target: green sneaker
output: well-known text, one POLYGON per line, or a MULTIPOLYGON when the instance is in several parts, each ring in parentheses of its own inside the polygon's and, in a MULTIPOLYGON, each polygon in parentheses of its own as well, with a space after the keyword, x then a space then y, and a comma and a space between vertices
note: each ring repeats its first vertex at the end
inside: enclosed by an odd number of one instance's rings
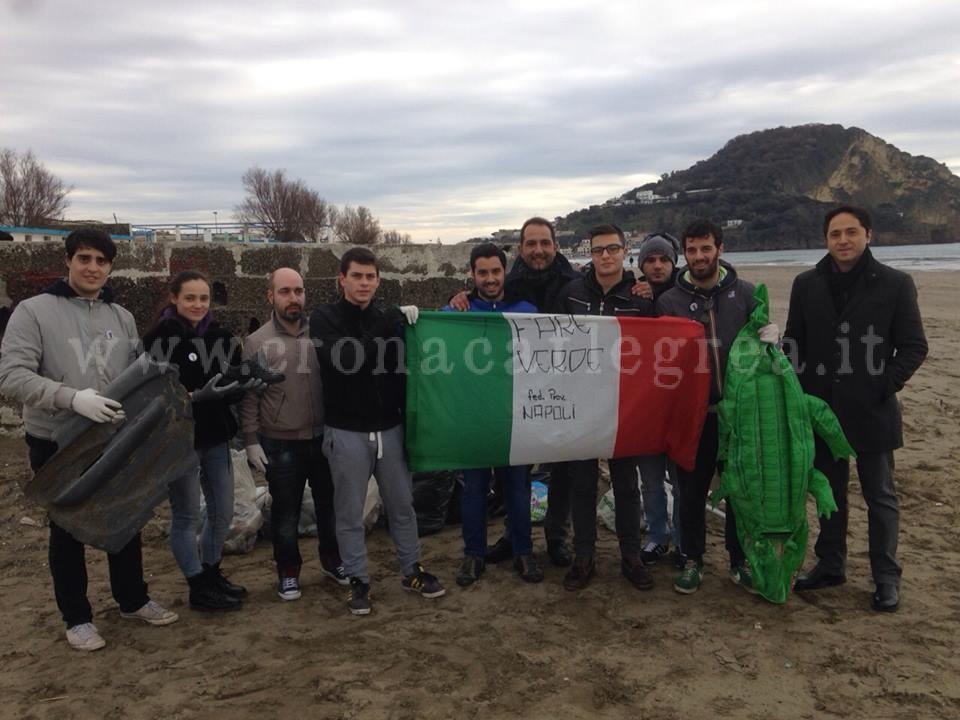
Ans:
POLYGON ((703 567, 702 563, 690 562, 685 566, 680 574, 676 579, 674 583, 674 588, 676 592, 683 594, 693 594, 698 590, 702 582, 703 574, 703 567))
POLYGON ((739 585, 752 594, 758 593, 754 586, 752 572, 748 562, 746 560, 740 565, 732 566, 729 571, 729 575, 731 579, 735 584, 739 585))

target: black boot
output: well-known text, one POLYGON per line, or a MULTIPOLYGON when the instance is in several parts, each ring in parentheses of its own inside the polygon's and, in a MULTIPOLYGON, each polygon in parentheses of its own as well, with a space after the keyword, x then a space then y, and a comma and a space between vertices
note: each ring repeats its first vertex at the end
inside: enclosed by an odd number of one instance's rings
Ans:
POLYGON ((211 577, 224 593, 233 597, 240 599, 244 598, 247 594, 247 589, 243 586, 232 583, 223 574, 220 568, 220 562, 212 565, 203 564, 204 571, 210 574, 211 577))
POLYGON ((573 560, 566 545, 565 540, 547 540, 547 551, 551 564, 557 567, 566 567, 571 566, 573 560))
POLYGON ((190 607, 195 610, 206 611, 221 611, 238 610, 243 605, 241 600, 226 593, 220 588, 213 574, 209 569, 205 569, 201 574, 186 578, 190 587, 189 598, 190 607))

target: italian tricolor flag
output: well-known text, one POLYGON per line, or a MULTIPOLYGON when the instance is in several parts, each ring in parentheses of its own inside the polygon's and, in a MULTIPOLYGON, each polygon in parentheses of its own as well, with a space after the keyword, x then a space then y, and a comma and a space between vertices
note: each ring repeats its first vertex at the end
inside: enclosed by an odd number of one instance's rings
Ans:
POLYGON ((416 471, 513 465, 666 453, 681 466, 692 469, 708 402, 710 374, 702 324, 679 318, 628 318, 535 314, 452 312, 421 312, 417 324, 406 328, 407 403, 406 438, 410 467, 416 471))

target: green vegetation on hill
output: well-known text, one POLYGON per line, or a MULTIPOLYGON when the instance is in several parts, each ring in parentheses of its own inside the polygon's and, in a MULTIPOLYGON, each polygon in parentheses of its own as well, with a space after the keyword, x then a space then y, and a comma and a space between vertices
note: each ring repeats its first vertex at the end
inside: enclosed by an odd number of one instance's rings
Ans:
POLYGON ((574 230, 577 238, 583 237, 591 225, 613 221, 628 230, 643 232, 665 229, 678 235, 686 224, 697 217, 708 217, 725 226, 725 239, 730 249, 752 250, 818 247, 822 245, 821 221, 827 209, 847 201, 866 206, 874 216, 877 244, 908 244, 938 242, 960 242, 960 179, 942 164, 926 157, 909 155, 861 129, 830 125, 808 125, 760 131, 736 137, 710 158, 699 162, 686 170, 669 173, 658 182, 638 187, 603 205, 573 212, 561 220, 559 229, 574 230), (657 198, 645 204, 636 200, 639 191, 651 191, 657 198))

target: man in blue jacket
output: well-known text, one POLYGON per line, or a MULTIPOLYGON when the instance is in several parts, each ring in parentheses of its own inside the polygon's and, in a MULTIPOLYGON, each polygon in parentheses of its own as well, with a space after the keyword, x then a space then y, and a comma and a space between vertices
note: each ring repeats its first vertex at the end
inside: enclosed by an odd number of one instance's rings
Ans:
MULTIPOLYGON (((502 485, 505 508, 510 528, 510 539, 514 567, 524 581, 534 583, 542 581, 543 573, 532 553, 530 502, 529 468, 524 465, 499 467, 492 469, 502 485)), ((464 557, 456 578, 457 585, 468 586, 474 583, 484 571, 485 563, 487 520, 487 498, 490 487, 490 468, 467 469, 463 473, 464 487, 461 502, 462 528, 464 543, 464 557)), ((506 269, 506 256, 502 249, 490 242, 473 247, 470 257, 471 273, 475 288, 467 297, 470 312, 503 312, 526 313, 537 312, 537 307, 524 300, 504 301, 504 284, 506 269)), ((457 309, 448 304, 443 310, 453 311, 457 309)))
MULTIPOLYGON (((527 300, 540 312, 549 313, 563 312, 558 306, 560 293, 567 283, 579 276, 579 272, 560 251, 554 227, 546 218, 534 216, 526 220, 520 228, 516 260, 504 279, 504 295, 509 300, 527 300)), ((568 519, 570 515, 571 482, 561 466, 552 468, 548 494, 548 508, 544 523, 544 530, 550 562, 557 567, 569 566, 572 561, 566 542, 568 519)), ((511 558, 511 542, 509 538, 509 528, 505 528, 505 534, 487 550, 486 561, 499 562, 511 558)), ((464 312, 469 309, 469 295, 465 292, 460 292, 450 300, 450 307, 464 312)))

